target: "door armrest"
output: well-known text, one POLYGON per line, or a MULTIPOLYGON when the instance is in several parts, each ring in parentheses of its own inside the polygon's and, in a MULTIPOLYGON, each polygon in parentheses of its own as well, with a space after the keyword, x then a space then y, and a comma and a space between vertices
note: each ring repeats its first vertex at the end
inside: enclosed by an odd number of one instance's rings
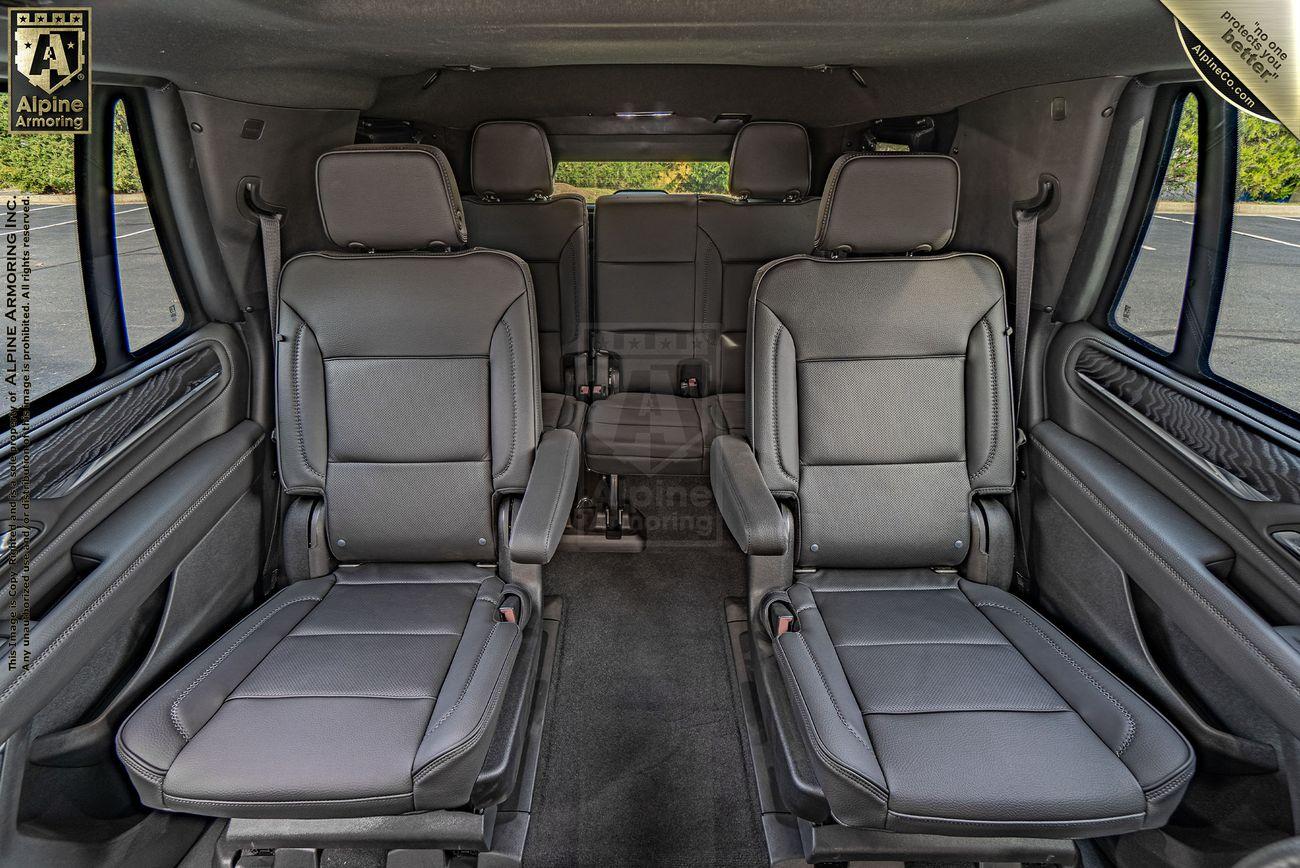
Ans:
POLYGON ((545 564, 551 560, 559 544, 575 496, 579 472, 579 442, 576 433, 566 429, 554 429, 544 434, 536 450, 531 474, 510 535, 509 545, 511 561, 528 564, 545 564))
POLYGON ((786 550, 786 535, 779 508, 761 472, 752 449, 747 441, 735 435, 722 435, 713 440, 710 453, 710 472, 713 492, 726 525, 744 552, 751 555, 783 555, 786 550))

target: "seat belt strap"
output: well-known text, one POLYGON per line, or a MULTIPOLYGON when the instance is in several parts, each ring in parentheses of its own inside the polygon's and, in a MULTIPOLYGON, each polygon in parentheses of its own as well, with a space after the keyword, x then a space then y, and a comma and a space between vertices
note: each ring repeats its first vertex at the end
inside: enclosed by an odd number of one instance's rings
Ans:
POLYGON ((1021 397, 1023 393, 1030 314, 1033 301, 1033 287, 1039 215, 1039 210, 1016 211, 1017 237, 1014 324, 1013 328, 1014 344, 1014 406, 1019 410, 1021 397))
MULTIPOLYGON (((1056 194, 1058 182, 1050 176, 1040 176, 1038 193, 1033 199, 1013 204, 1013 213, 1017 228, 1013 357, 1014 372, 1013 397, 1017 428, 1017 474, 1027 481, 1027 475, 1019 470, 1027 440, 1021 421, 1020 412, 1025 383, 1026 361, 1033 293, 1039 218, 1056 194)), ((1028 583, 1030 566, 1030 534, 1032 526, 1028 512, 1028 498, 1021 496, 1027 486, 1017 481, 1012 495, 1014 508, 1016 567, 1014 571, 1020 583, 1028 583)))
MULTIPOLYGON (((280 339, 278 325, 279 282, 282 256, 281 239, 281 212, 257 207, 254 211, 258 219, 264 260, 266 290, 268 307, 267 314, 270 327, 270 346, 272 365, 276 364, 279 351, 277 345, 280 339)), ((263 508, 273 510, 268 538, 268 550, 258 578, 261 596, 267 596, 276 589, 278 570, 275 565, 281 560, 281 519, 283 490, 279 480, 273 479, 274 496, 263 497, 263 508)), ((275 473, 275 428, 271 432, 271 445, 268 462, 268 473, 275 473)))
POLYGON ((271 327, 272 344, 278 341, 278 311, 279 281, 281 265, 281 215, 277 212, 267 212, 258 210, 256 214, 260 225, 268 306, 268 316, 271 327))

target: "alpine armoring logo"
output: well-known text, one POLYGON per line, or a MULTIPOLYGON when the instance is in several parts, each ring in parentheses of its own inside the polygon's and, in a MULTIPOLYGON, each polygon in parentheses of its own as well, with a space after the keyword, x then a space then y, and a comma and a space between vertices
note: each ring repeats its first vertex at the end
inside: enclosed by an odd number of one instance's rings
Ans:
POLYGON ((13 133, 89 133, 91 128, 90 105, 90 8, 60 8, 26 9, 10 8, 9 13, 9 85, 10 91, 9 130, 13 133))

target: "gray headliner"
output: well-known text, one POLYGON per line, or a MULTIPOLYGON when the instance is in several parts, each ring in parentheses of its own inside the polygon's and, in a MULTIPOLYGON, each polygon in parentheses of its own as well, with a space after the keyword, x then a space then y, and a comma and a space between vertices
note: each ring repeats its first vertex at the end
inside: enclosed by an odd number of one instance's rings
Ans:
POLYGON ((271 105, 368 109, 377 101, 394 116, 420 117, 436 91, 437 112, 459 109, 458 124, 493 116, 556 116, 663 107, 658 83, 680 101, 702 87, 711 112, 730 111, 822 124, 872 116, 940 111, 1008 88, 1110 74, 1126 75, 1186 66, 1169 14, 1157 0, 874 0, 722 0, 536 0, 529 2, 442 0, 418 4, 376 0, 308 0, 293 4, 271 0, 93 0, 96 73, 160 76, 187 90, 271 105), (774 94, 756 79, 717 80, 703 69, 673 77, 644 71, 610 82, 574 66, 605 64, 706 64, 780 67, 854 64, 868 83, 859 88, 844 71, 824 75, 785 69, 798 96, 774 94), (418 89, 433 68, 469 64, 499 68, 491 73, 450 73, 429 92, 418 89), (531 110, 482 109, 479 98, 530 103, 531 110), (504 70, 500 67, 561 67, 570 71, 504 70))

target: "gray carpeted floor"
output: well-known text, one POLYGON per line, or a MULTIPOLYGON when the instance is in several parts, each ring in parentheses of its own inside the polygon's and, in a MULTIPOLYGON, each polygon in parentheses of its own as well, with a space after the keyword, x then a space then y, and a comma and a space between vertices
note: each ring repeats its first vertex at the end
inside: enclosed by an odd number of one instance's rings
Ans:
POLYGON ((717 519, 702 480, 663 480, 631 494, 651 522, 650 545, 641 555, 560 553, 545 572, 546 593, 564 597, 565 611, 558 656, 557 688, 550 711, 525 860, 528 866, 645 865, 668 866, 750 866, 764 864, 764 845, 741 730, 742 722, 727 650, 723 598, 744 593, 743 559, 717 519), (673 512, 673 527, 652 524, 661 510, 673 512))

